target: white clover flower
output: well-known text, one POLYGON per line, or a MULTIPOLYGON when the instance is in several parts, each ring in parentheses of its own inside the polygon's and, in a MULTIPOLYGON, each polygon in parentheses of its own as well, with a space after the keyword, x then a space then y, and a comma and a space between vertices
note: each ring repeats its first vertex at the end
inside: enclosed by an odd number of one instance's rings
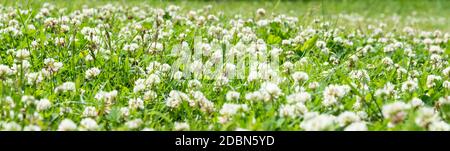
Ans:
POLYGON ((405 27, 404 29, 403 27, 403 32, 407 33, 409 35, 414 35, 414 31, 415 32, 413 28, 409 27, 405 27))
POLYGON ((77 130, 77 126, 72 120, 68 119, 63 119, 65 120, 62 120, 58 127, 58 131, 73 131, 77 130))
POLYGON ((444 51, 441 47, 436 45, 432 45, 431 47, 430 45, 429 51, 430 53, 437 54, 442 54, 444 51))
POLYGON ((304 115, 304 120, 301 122, 300 127, 306 131, 316 131, 333 130, 336 123, 336 119, 334 116, 326 114, 320 114, 316 113, 312 112, 314 113, 307 113, 307 115, 304 115))
POLYGON ((295 118, 299 117, 308 112, 308 110, 306 106, 302 103, 296 103, 296 104, 289 105, 291 104, 283 105, 281 105, 279 109, 279 116, 282 117, 286 117, 295 118))
POLYGON ((444 81, 443 83, 443 87, 449 90, 450 90, 450 81, 444 81))
POLYGON ((257 80, 259 78, 258 73, 259 72, 254 71, 250 71, 250 72, 247 78, 247 81, 250 82, 257 80))
POLYGON ((413 92, 418 89, 418 84, 417 80, 410 80, 412 79, 408 80, 404 82, 403 81, 402 88, 401 86, 402 91, 407 92, 413 92))
POLYGON ((175 122, 174 125, 174 130, 177 131, 182 131, 189 130, 190 128, 189 124, 185 122, 175 122))
POLYGON ((308 88, 313 90, 318 88, 320 85, 318 82, 311 82, 310 84, 309 82, 308 88))
POLYGON ((27 60, 29 58, 30 54, 30 52, 26 49, 20 49, 16 51, 15 54, 16 58, 19 60, 27 60))
POLYGON ((99 127, 96 121, 90 118, 85 118, 81 120, 80 123, 80 129, 87 130, 97 130, 99 127))
POLYGON ((31 72, 33 73, 28 73, 25 75, 27 79, 27 83, 28 85, 32 85, 40 83, 44 80, 44 78, 42 74, 43 73, 37 72, 31 72))
POLYGON ((354 110, 360 110, 362 108, 361 97, 357 96, 355 96, 356 100, 352 107, 354 110))
POLYGON ((48 58, 44 60, 44 63, 46 67, 44 71, 49 73, 47 74, 44 75, 50 75, 59 71, 59 69, 64 65, 60 62, 56 62, 53 58, 48 58))
POLYGON ((257 92, 252 92, 248 93, 245 95, 245 99, 248 100, 255 102, 256 101, 262 100, 262 96, 263 97, 260 92, 256 91, 257 92))
POLYGON ((129 129, 136 129, 140 127, 143 122, 142 119, 135 119, 133 120, 127 121, 125 124, 125 126, 129 129))
POLYGON ((323 92, 324 100, 323 98, 322 104, 325 106, 330 106, 336 104, 337 104, 339 99, 344 97, 349 91, 350 93, 350 87, 347 85, 332 85, 334 84, 327 86, 323 92))
POLYGON ((300 93, 296 93, 286 96, 286 99, 288 103, 303 103, 307 102, 311 100, 311 95, 307 92, 298 92, 300 93))
POLYGON ((68 32, 70 29, 71 28, 67 25, 61 25, 61 31, 66 32, 68 32))
POLYGON ((433 75, 428 75, 427 78, 427 80, 426 84, 428 88, 431 88, 435 86, 435 81, 439 81, 443 79, 439 76, 433 75))
POLYGON ((234 130, 236 131, 251 131, 249 129, 241 128, 239 127, 234 130))
POLYGON ((236 65, 231 63, 226 63, 224 69, 224 73, 225 75, 234 76, 236 69, 236 65))
POLYGON ((344 130, 345 131, 367 131, 368 129, 366 125, 366 123, 362 122, 357 122, 353 123, 347 126, 344 130))
POLYGON ((144 103, 142 99, 138 98, 133 98, 135 99, 129 99, 128 104, 129 108, 132 109, 144 109, 144 103))
POLYGON ((64 46, 66 42, 65 43, 65 38, 62 37, 58 38, 57 37, 53 39, 55 40, 54 44, 57 46, 64 46))
POLYGON ((54 91, 57 92, 62 92, 75 91, 76 87, 75 83, 73 82, 66 82, 60 85, 61 86, 56 87, 54 91))
POLYGON ((89 55, 86 55, 85 60, 88 62, 95 60, 94 59, 91 54, 87 54, 89 55))
POLYGON ((1 64, 0 67, 0 79, 2 79, 6 76, 8 76, 12 74, 14 72, 9 68, 11 67, 1 64))
POLYGON ((444 69, 443 68, 442 74, 447 77, 450 78, 450 66, 448 67, 444 69))
POLYGON ((201 111, 211 113, 214 109, 214 104, 206 98, 202 92, 198 91, 195 91, 191 93, 193 99, 199 106, 201 111))
POLYGON ((238 100, 240 96, 240 93, 235 91, 230 91, 228 92, 227 92, 226 96, 226 100, 229 101, 238 100))
POLYGON ((95 67, 93 68, 88 69, 85 73, 85 78, 89 80, 92 79, 100 74, 101 70, 98 68, 95 67))
POLYGON ((341 127, 346 126, 356 122, 360 122, 361 119, 360 118, 356 113, 348 111, 346 111, 342 113, 337 117, 337 121, 341 127))
POLYGON ((160 70, 161 66, 162 67, 161 63, 157 61, 152 61, 154 62, 150 62, 148 66, 146 68, 146 72, 149 74, 154 73, 159 70, 160 70))
POLYGON ((403 102, 401 102, 397 101, 389 104, 385 104, 382 108, 382 113, 385 119, 389 119, 391 121, 390 124, 393 125, 394 125, 402 121, 406 118, 407 114, 406 110, 407 110, 411 107, 403 102))
POLYGON ((393 95, 395 91, 395 86, 391 83, 389 82, 385 84, 384 88, 376 90, 374 95, 377 96, 389 96, 393 95))
POLYGON ((237 104, 225 103, 222 107, 220 111, 218 112, 222 115, 227 116, 232 116, 236 114, 237 112, 242 111, 248 111, 249 108, 248 107, 246 104, 237 104))
POLYGON ((132 52, 136 51, 139 47, 139 45, 135 43, 130 43, 132 44, 128 44, 124 45, 123 50, 127 51, 132 52))
MULTIPOLYGON (((266 93, 270 95, 270 98, 267 100, 273 99, 279 98, 277 97, 283 94, 281 89, 277 86, 279 85, 269 82, 264 82, 261 86, 260 91, 264 93, 266 93)), ((266 100, 268 99, 264 99, 266 100)))
POLYGON ((157 93, 155 91, 149 90, 150 91, 146 91, 144 94, 144 98, 142 98, 146 101, 155 99, 157 97, 157 93))
POLYGON ((386 65, 390 65, 389 66, 394 64, 393 60, 391 58, 387 57, 383 58, 381 62, 386 65))
POLYGON ((130 114, 129 108, 127 107, 124 107, 120 108, 120 114, 125 117, 128 117, 130 114))
POLYGON ((107 92, 101 91, 96 94, 94 98, 98 100, 102 100, 108 103, 110 103, 115 100, 116 96, 117 98, 117 92, 118 94, 117 90, 112 90, 114 91, 107 92))
POLYGON ((35 100, 34 96, 25 95, 21 97, 21 101, 26 104, 28 105, 29 104, 35 103, 36 100, 35 100))
POLYGON ((399 67, 399 65, 397 64, 393 65, 397 67, 398 67, 397 72, 398 75, 400 76, 406 74, 407 74, 408 71, 404 68, 403 67, 399 67))
POLYGON ((22 128, 20 125, 15 122, 10 122, 3 124, 3 130, 6 131, 20 131, 22 128))
POLYGON ((48 28, 52 28, 58 24, 58 20, 57 20, 54 18, 46 18, 44 21, 44 25, 48 28))
POLYGON ((195 79, 193 80, 189 80, 188 83, 188 87, 192 89, 200 89, 202 86, 201 82, 199 80, 195 79))
POLYGON ((150 74, 146 80, 145 78, 145 83, 148 87, 149 86, 155 85, 160 83, 161 81, 160 77, 156 74, 150 74))
POLYGON ((440 67, 442 60, 443 62, 442 56, 436 54, 432 54, 430 57, 430 61, 433 66, 437 66, 440 67))
POLYGON ((422 106, 424 106, 424 104, 422 100, 418 98, 413 98, 410 103, 411 105, 411 107, 416 108, 422 106))
POLYGON ((39 111, 43 111, 49 109, 51 106, 51 102, 47 99, 42 99, 38 101, 36 107, 37 110, 39 111))
MULTIPOLYGON (((429 38, 425 38, 423 41, 424 44, 429 45, 433 44, 433 40, 429 38)), ((435 48, 434 47, 434 49, 435 49, 435 48)), ((431 52, 431 51, 430 50, 430 52, 431 52)))
POLYGON ((85 107, 85 108, 82 115, 84 116, 82 117, 95 117, 99 114, 98 113, 95 107, 93 106, 87 106, 89 107, 85 107))
POLYGON ((283 63, 282 67, 284 72, 291 72, 294 68, 294 64, 290 63, 292 62, 287 61, 283 63))
POLYGON ((144 79, 138 79, 133 83, 135 83, 135 87, 134 85, 133 92, 134 92, 136 93, 146 89, 147 87, 145 83, 146 80, 144 79))
POLYGON ((450 129, 450 125, 447 123, 443 121, 435 121, 433 122, 428 126, 428 130, 433 131, 449 131, 450 129))
POLYGON ((295 72, 291 75, 294 80, 294 81, 298 82, 303 81, 307 81, 309 78, 307 73, 303 72, 295 72))
POLYGON ((177 108, 183 101, 185 101, 189 100, 189 97, 184 93, 179 91, 173 90, 169 93, 169 97, 167 98, 166 99, 166 106, 173 108, 177 108))
POLYGON ((423 127, 424 127, 428 126, 431 122, 440 120, 440 119, 438 115, 433 108, 429 107, 423 107, 418 110, 418 114, 415 119, 415 123, 420 126, 423 127))
POLYGON ((450 104, 450 96, 447 96, 439 98, 438 103, 441 105, 446 105, 450 104))
POLYGON ((266 12, 265 9, 261 8, 259 8, 258 10, 257 8, 256 14, 259 16, 265 16, 266 12))
POLYGON ((316 47, 320 48, 321 49, 327 48, 326 47, 326 42, 324 41, 318 40, 316 43, 316 47))
POLYGON ((166 64, 162 64, 161 68, 160 66, 160 71, 163 72, 167 72, 171 70, 169 69, 173 68, 168 64, 164 63, 166 64))
POLYGON ((26 131, 41 131, 41 128, 39 126, 35 125, 29 125, 25 126, 23 130, 26 131))
POLYGON ((189 67, 190 67, 190 72, 193 73, 197 74, 201 74, 201 71, 204 71, 202 70, 203 66, 203 64, 200 60, 196 60, 192 62, 189 67))
POLYGON ((367 82, 370 81, 370 78, 366 70, 352 70, 349 74, 350 78, 355 79, 361 80, 361 82, 364 82, 364 80, 367 80, 367 82))
POLYGON ((173 79, 175 80, 179 80, 183 77, 183 73, 180 71, 178 71, 173 74, 173 79))
POLYGON ((36 30, 35 26, 32 24, 30 24, 26 27, 30 30, 36 30))

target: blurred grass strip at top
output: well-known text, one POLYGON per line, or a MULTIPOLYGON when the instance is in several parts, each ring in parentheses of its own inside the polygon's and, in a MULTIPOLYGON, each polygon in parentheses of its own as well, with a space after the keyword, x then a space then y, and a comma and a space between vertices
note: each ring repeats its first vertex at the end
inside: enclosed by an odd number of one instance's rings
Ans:
POLYGON ((177 0, 173 1, 159 0, 69 0, 19 0, 15 1, 7 0, 0 0, 0 4, 6 6, 13 6, 21 8, 38 8, 44 3, 50 3, 54 4, 58 7, 65 7, 69 11, 80 9, 84 6, 93 7, 109 4, 133 7, 134 6, 146 6, 163 8, 173 4, 181 6, 183 11, 201 8, 207 5, 214 6, 212 10, 214 12, 222 11, 227 16, 232 16, 239 14, 245 16, 252 17, 256 9, 261 8, 265 8, 269 13, 282 14, 301 17, 302 19, 315 18, 319 17, 326 20, 331 21, 331 16, 343 13, 348 14, 357 14, 367 18, 376 17, 382 18, 387 16, 391 16, 395 15, 401 17, 411 16, 421 18, 433 17, 442 19, 445 23, 429 22, 416 25, 425 29, 438 29, 450 31, 450 0, 301 0, 297 1, 293 0, 248 0, 244 1, 222 0, 177 0))

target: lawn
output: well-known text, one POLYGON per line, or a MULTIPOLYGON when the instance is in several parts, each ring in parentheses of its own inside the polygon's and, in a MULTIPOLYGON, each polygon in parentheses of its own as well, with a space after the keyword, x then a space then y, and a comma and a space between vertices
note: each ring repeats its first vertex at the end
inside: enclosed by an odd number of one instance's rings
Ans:
POLYGON ((328 130, 344 131, 391 130, 450 130, 450 67, 449 63, 450 47, 450 0, 367 0, 363 1, 343 0, 277 1, 108 1, 104 0, 92 1, 84 0, 72 1, 42 0, 0 1, 0 130, 54 131, 97 130, 103 131, 150 130, 274 130, 305 131, 328 130))

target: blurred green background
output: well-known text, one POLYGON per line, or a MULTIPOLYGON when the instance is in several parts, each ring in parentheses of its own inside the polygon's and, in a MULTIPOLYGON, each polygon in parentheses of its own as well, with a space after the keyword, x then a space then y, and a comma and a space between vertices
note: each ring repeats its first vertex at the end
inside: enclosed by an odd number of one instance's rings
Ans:
POLYGON ((0 0, 0 4, 8 6, 12 6, 24 8, 39 8, 43 3, 48 2, 56 5, 59 7, 65 7, 70 11, 74 9, 79 9, 84 6, 93 7, 110 3, 123 6, 137 6, 164 7, 173 4, 181 6, 183 11, 201 8, 207 5, 213 5, 213 11, 222 11, 226 15, 233 15, 238 14, 251 16, 259 8, 264 8, 269 13, 279 14, 281 13, 293 16, 297 16, 306 22, 310 19, 319 18, 339 24, 344 24, 346 23, 335 16, 342 13, 349 14, 357 14, 365 18, 369 18, 384 19, 389 23, 393 16, 400 21, 401 24, 407 22, 414 22, 413 24, 409 23, 408 26, 419 27, 425 29, 433 30, 437 29, 446 31, 450 31, 450 0, 306 0, 292 1, 283 0, 261 1, 238 1, 216 0, 204 0, 200 1, 184 0, 173 1, 155 0, 19 0, 15 1, 9 0, 0 0), (416 19, 421 21, 413 21, 416 19))

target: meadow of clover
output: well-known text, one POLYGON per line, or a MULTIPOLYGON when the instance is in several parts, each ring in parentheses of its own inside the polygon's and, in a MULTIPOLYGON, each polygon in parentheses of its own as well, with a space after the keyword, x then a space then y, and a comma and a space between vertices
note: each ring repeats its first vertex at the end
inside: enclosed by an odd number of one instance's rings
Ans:
POLYGON ((177 130, 301 130, 310 131, 323 130, 344 131, 411 130, 450 131, 450 1, 441 0, 421 1, 377 1, 373 0, 361 1, 183 1, 166 2, 160 1, 62 1, 38 0, 34 1, 1 1, 0 6, 0 129, 8 131, 51 131, 98 130, 102 131, 145 130, 167 131, 177 130))

